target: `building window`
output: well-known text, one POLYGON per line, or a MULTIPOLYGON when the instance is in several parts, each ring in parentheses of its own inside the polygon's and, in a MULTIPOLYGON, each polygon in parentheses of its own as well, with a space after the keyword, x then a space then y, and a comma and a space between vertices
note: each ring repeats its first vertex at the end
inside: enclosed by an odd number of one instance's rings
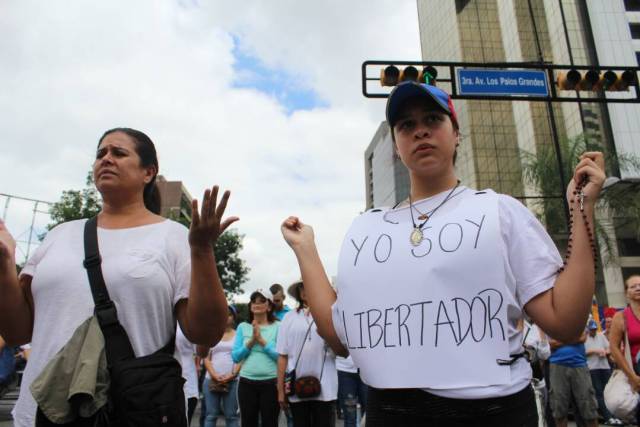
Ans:
POLYGON ((640 0, 624 0, 625 7, 626 11, 640 11, 640 0))
POLYGON ((629 26, 631 34, 632 39, 640 39, 640 23, 630 23, 629 26))
POLYGON ((640 65, 640 52, 636 52, 636 57, 638 65, 640 65))

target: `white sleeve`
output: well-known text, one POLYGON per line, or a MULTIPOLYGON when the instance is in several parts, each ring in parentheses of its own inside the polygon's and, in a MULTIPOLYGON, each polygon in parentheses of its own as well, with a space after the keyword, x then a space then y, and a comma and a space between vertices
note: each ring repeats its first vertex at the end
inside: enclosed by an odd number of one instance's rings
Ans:
POLYGON ((68 223, 62 223, 48 231, 44 239, 29 258, 20 272, 20 276, 27 275, 33 277, 37 270, 37 266, 47 253, 49 249, 60 235, 63 234, 65 229, 69 226, 68 223))
POLYGON ((171 221, 172 230, 169 234, 169 240, 167 244, 173 257, 174 274, 173 281, 173 292, 174 290, 173 305, 175 306, 179 300, 188 298, 191 284, 191 254, 188 239, 188 230, 181 224, 171 221))
POLYGON ((563 264, 562 259, 553 241, 537 218, 521 203, 510 196, 500 195, 499 203, 502 232, 502 237, 506 245, 510 271, 516 283, 516 295, 521 306, 525 305, 529 300, 553 287, 557 276, 557 271, 563 264))
POLYGON ((294 311, 289 311, 284 317, 280 325, 278 330, 278 334, 276 342, 276 352, 281 355, 289 355, 288 340, 290 325, 292 318, 291 314, 294 311))

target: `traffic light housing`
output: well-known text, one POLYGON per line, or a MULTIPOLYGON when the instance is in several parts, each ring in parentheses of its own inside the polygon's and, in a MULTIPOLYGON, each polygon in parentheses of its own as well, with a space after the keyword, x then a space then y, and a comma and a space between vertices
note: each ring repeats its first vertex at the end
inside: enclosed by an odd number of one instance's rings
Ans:
POLYGON ((380 79, 381 86, 396 86, 398 83, 406 81, 414 81, 431 85, 436 85, 437 71, 434 66, 425 66, 422 70, 418 70, 415 66, 408 66, 401 70, 394 65, 389 65, 381 70, 380 79))
POLYGON ((613 70, 608 70, 604 72, 595 69, 585 70, 570 69, 570 70, 559 72, 557 76, 557 85, 560 90, 591 91, 627 91, 631 85, 636 84, 636 75, 634 71, 630 70, 626 70, 622 72, 617 72, 613 70))

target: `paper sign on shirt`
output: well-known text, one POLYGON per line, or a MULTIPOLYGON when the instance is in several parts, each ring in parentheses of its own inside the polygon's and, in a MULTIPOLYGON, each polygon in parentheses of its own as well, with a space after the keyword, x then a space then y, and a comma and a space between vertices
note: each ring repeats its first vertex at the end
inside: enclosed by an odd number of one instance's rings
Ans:
POLYGON ((507 308, 504 296, 506 292, 499 225, 497 196, 491 192, 483 194, 467 194, 450 201, 431 218, 423 228, 424 239, 416 247, 409 241, 413 227, 408 208, 392 210, 375 210, 364 213, 354 221, 345 238, 339 260, 336 328, 368 385, 381 388, 453 388, 505 384, 510 380, 510 366, 500 365, 497 360, 509 360, 507 308))

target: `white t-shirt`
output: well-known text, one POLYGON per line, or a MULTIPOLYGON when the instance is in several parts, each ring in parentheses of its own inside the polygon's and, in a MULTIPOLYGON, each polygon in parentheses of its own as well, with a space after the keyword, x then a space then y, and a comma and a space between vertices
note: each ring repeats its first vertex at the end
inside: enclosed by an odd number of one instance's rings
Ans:
MULTIPOLYGON (((517 329, 518 320, 524 317, 523 307, 530 299, 554 287, 557 271, 563 264, 562 259, 554 243, 540 222, 523 204, 510 196, 498 194, 498 218, 501 238, 499 255, 504 267, 505 287, 508 293, 503 297, 507 308, 508 322, 507 330, 510 355, 522 352, 523 333, 517 329)), ((530 383, 531 371, 529 363, 523 358, 519 358, 510 367, 510 383, 503 385, 442 389, 424 389, 429 392, 443 397, 465 399, 476 399, 505 396, 518 392, 530 383)), ((450 200, 440 207, 435 215, 445 216, 452 211, 466 198, 475 197, 476 190, 461 186, 450 200)), ((421 212, 430 212, 443 201, 449 192, 449 190, 413 204, 421 212)), ((333 306, 333 323, 340 336, 342 321, 339 314, 337 304, 333 306)), ((337 277, 337 295, 340 300, 340 277, 337 277)), ((473 355, 469 355, 469 363, 474 363, 473 355)), ((420 369, 417 365, 407 369, 420 369)))
MULTIPOLYGON (((166 220, 159 223, 124 229, 98 229, 98 240, 102 261, 102 271, 110 296, 117 308, 119 320, 127 332, 136 357, 150 354, 165 346, 175 331, 174 307, 179 300, 189 297, 191 265, 187 229, 179 223, 166 220)), ((93 314, 94 304, 86 271, 83 266, 84 253, 83 236, 85 219, 62 224, 52 229, 27 263, 20 274, 33 276, 31 287, 34 301, 34 323, 32 339, 32 354, 25 371, 15 413, 15 427, 33 427, 36 405, 28 387, 49 361, 66 343, 80 324, 93 314)))
POLYGON ((540 329, 534 324, 530 324, 526 321, 525 323, 523 331, 526 337, 524 343, 524 344, 531 348, 535 350, 536 357, 540 360, 546 360, 550 357, 551 351, 549 341, 547 337, 542 338, 540 329))
MULTIPOLYGON (((210 358, 214 371, 219 375, 223 375, 230 374, 233 370, 234 363, 231 355, 235 339, 235 333, 234 336, 228 340, 220 341, 211 349, 210 358)), ((211 378, 208 370, 206 373, 206 378, 210 379, 211 378)))
POLYGON ((290 396, 288 401, 297 402, 304 400, 332 401, 337 399, 337 374, 335 362, 335 355, 318 333, 314 322, 307 336, 307 331, 313 320, 309 312, 293 310, 286 314, 280 326, 276 348, 279 354, 288 356, 287 370, 291 372, 295 367, 297 379, 304 376, 314 376, 320 379, 321 385, 321 392, 319 396, 308 399, 301 399, 296 396, 290 396), (300 355, 298 366, 294 366, 299 353, 300 355))
MULTIPOLYGON (((588 334, 585 343, 585 351, 587 352, 591 350, 600 349, 609 349, 609 343, 607 339, 602 332, 597 332, 594 337, 588 334)), ((596 354, 587 355, 587 363, 590 370, 597 369, 610 369, 610 366, 607 357, 602 357, 596 354)))
POLYGON ((182 375, 185 380, 184 389, 184 394, 187 399, 199 396, 198 385, 197 372, 195 364, 194 355, 196 352, 196 346, 187 339, 179 326, 178 325, 176 332, 176 349, 182 368, 182 375))
POLYGON ((337 355, 336 360, 336 367, 338 371, 340 371, 352 373, 357 373, 358 371, 357 367, 355 365, 351 356, 349 356, 346 358, 337 355))

